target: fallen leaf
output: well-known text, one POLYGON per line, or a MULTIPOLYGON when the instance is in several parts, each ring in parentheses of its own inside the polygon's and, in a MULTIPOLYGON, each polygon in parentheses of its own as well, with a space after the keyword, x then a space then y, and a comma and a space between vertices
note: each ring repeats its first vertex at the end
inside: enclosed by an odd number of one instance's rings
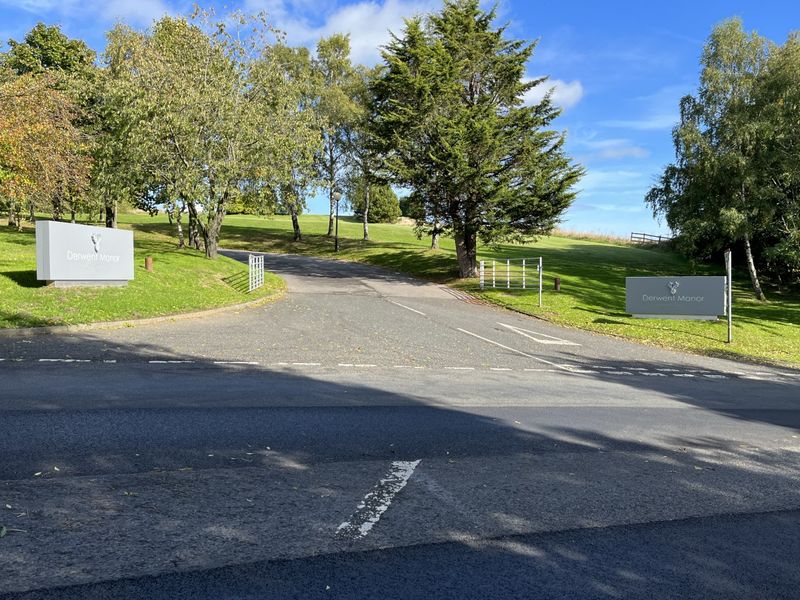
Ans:
POLYGON ((4 526, 0 525, 0 538, 2 538, 6 536, 7 532, 7 528, 4 526))
POLYGON ((38 477, 42 476, 42 472, 38 472, 33 475, 34 477, 38 477))
POLYGON ((12 508, 13 507, 9 504, 5 504, 5 508, 11 510, 12 508))
POLYGON ((54 471, 58 472, 61 470, 56 466, 53 467, 54 471))

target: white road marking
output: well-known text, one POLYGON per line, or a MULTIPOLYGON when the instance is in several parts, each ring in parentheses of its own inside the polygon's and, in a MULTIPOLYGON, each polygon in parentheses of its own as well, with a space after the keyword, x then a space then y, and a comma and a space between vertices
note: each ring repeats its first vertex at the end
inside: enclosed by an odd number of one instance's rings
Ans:
POLYGON ((451 366, 447 367, 443 367, 447 370, 475 370, 475 368, 473 367, 464 367, 454 366, 451 366))
POLYGON ((669 372, 673 373, 678 372, 680 371, 678 369, 668 368, 658 368, 655 370, 663 372, 669 372))
POLYGON ((43 358, 38 360, 41 362, 54 362, 75 363, 85 363, 92 362, 88 359, 81 359, 59 358, 43 358))
POLYGON ((313 362, 293 362, 292 365, 295 366, 321 366, 321 363, 313 362))
POLYGON ((426 316, 426 314, 418 310, 405 305, 390 299, 386 299, 389 300, 387 301, 395 305, 403 308, 410 311, 418 314, 422 316, 426 316))
POLYGON ((704 375, 706 378, 715 379, 726 379, 728 378, 724 375, 714 374, 706 374, 704 375))
POLYGON ((351 366, 360 368, 377 367, 377 365, 375 364, 355 364, 351 366))
POLYGON ((654 372, 641 372, 640 374, 644 376, 649 376, 666 377, 666 374, 662 373, 654 372))
POLYGON ((259 363, 255 361, 214 361, 213 364, 226 365, 259 365, 259 363))
POLYGON ((153 364, 191 364, 196 362, 191 360, 148 360, 148 363, 153 364))
POLYGON ((559 370, 555 369, 534 368, 525 368, 524 371, 529 372, 560 372, 559 370))
POLYGON ((558 345, 581 346, 579 344, 552 336, 535 332, 529 330, 514 326, 498 322, 499 325, 517 333, 540 344, 553 345, 558 345))
POLYGON ((394 498, 406 485, 421 460, 414 461, 396 461, 392 462, 390 471, 364 498, 350 518, 339 525, 336 531, 336 536, 347 539, 357 539, 365 537, 390 506, 394 498))
POLYGON ((489 369, 492 371, 512 371, 512 369, 511 368, 499 367, 493 367, 489 369))
POLYGON ((695 376, 694 374, 686 373, 674 373, 673 376, 675 377, 690 378, 694 378, 695 376))
POLYGON ((355 365, 352 363, 338 363, 338 366, 341 367, 352 367, 355 365))
POLYGON ((557 368, 567 372, 571 372, 571 370, 552 362, 532 355, 514 348, 510 347, 468 331, 458 327, 457 330, 486 342, 510 351, 520 355, 557 368))
POLYGON ((633 373, 628 371, 607 371, 607 374, 618 375, 633 375, 633 373))

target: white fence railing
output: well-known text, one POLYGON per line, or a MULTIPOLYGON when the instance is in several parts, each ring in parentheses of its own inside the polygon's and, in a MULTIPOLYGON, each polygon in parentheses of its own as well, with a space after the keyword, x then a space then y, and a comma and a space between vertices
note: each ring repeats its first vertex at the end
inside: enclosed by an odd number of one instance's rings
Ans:
POLYGON ((257 255, 249 254, 249 280, 248 293, 262 286, 264 282, 264 259, 263 255, 257 255))
POLYGON ((482 290, 488 287, 495 289, 524 289, 538 290, 538 305, 542 307, 542 284, 543 280, 542 257, 528 258, 481 261, 479 266, 480 288, 482 290))

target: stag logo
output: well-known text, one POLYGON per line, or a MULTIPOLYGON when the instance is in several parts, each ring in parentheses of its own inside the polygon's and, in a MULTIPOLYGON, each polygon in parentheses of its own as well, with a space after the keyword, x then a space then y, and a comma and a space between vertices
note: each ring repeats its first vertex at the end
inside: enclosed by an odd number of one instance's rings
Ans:
POLYGON ((91 239, 94 249, 95 254, 100 252, 100 247, 102 236, 99 234, 92 234, 91 239))
POLYGON ((669 289, 671 296, 675 296, 678 290, 680 283, 676 281, 672 282, 671 281, 666 284, 669 289))

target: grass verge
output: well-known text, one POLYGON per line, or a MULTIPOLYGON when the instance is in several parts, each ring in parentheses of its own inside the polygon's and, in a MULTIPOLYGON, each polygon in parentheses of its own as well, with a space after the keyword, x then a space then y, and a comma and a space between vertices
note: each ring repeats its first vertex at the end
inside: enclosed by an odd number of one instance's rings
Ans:
POLYGON ((173 238, 160 231, 137 231, 134 236, 135 252, 135 279, 126 286, 118 288, 59 288, 49 287, 36 280, 35 239, 33 228, 29 227, 20 232, 12 231, 0 221, 0 328, 11 328, 78 324, 155 317, 232 305, 275 295, 284 288, 282 280, 274 275, 265 273, 265 285, 251 294, 247 293, 247 265, 222 257, 215 261, 206 260, 201 252, 177 249, 173 238), (144 256, 154 257, 154 271, 148 273, 144 268, 144 256))

